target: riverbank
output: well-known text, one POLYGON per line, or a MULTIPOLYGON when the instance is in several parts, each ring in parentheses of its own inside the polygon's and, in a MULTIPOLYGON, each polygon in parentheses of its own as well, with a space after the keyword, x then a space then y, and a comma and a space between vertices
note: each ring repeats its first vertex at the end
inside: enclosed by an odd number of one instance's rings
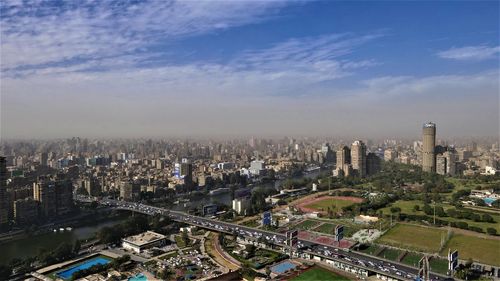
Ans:
POLYGON ((3 255, 0 255, 0 264, 6 264, 15 259, 23 259, 37 255, 42 251, 48 251, 56 248, 63 243, 73 243, 77 240, 80 240, 84 244, 88 241, 93 239, 98 231, 102 228, 116 225, 124 221, 128 216, 125 212, 116 216, 111 216, 107 217, 103 216, 92 220, 79 221, 72 225, 72 231, 59 231, 55 232, 51 231, 47 231, 33 235, 24 234, 23 236, 16 236, 16 238, 0 244, 0 251, 3 255))

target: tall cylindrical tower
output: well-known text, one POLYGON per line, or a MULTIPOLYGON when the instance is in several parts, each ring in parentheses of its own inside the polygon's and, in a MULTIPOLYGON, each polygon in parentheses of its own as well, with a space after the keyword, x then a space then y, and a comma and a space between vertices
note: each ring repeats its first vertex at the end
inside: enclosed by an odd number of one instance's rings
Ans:
POLYGON ((436 172, 436 167, 435 146, 436 128, 436 124, 429 122, 423 125, 423 138, 422 161, 422 167, 423 171, 428 172, 436 172))

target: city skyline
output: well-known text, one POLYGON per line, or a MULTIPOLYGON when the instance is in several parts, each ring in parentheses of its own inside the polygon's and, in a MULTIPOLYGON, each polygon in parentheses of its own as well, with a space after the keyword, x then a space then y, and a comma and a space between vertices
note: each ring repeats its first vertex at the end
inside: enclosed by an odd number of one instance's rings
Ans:
POLYGON ((379 137, 388 135, 398 137, 418 136, 413 132, 425 121, 432 120, 440 125, 440 137, 498 136, 498 38, 498 2, 409 2, 372 2, 368 3, 275 1, 191 2, 148 1, 119 5, 115 2, 68 4, 53 1, 18 5, 15 1, 2 2, 1 89, 1 138, 111 137, 230 136, 337 135, 359 137, 379 137), (367 5, 371 8, 363 12, 359 5, 367 5))

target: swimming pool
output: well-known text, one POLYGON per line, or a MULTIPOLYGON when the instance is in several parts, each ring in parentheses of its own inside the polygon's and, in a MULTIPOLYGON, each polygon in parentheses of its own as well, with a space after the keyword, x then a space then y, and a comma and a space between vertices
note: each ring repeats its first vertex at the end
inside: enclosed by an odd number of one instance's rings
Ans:
POLYGON ((491 205, 491 204, 498 199, 495 198, 483 198, 483 200, 487 205, 491 205))
POLYGON ((137 276, 131 277, 127 280, 129 281, 147 281, 147 277, 144 274, 140 273, 136 275, 137 276))
POLYGON ((102 265, 107 264, 111 261, 107 259, 102 257, 98 257, 91 259, 84 262, 76 265, 64 270, 57 273, 55 275, 65 280, 70 280, 73 274, 73 273, 78 272, 76 271, 87 269, 95 265, 101 264, 102 265))
POLYGON ((271 267, 271 271, 274 273, 279 274, 281 274, 287 271, 296 267, 296 265, 291 262, 287 261, 286 261, 271 267))

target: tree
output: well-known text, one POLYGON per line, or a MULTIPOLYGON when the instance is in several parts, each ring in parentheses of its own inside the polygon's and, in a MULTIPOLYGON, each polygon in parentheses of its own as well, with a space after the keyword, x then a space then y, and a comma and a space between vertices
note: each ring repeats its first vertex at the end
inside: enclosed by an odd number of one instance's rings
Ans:
POLYGON ((0 280, 7 280, 10 276, 12 273, 12 269, 8 266, 4 265, 0 265, 0 280))
POLYGON ((397 207, 391 207, 390 210, 392 214, 401 212, 401 208, 397 207))
POLYGON ((431 206, 427 204, 425 204, 423 208, 424 213, 427 215, 433 215, 433 210, 431 206))
POLYGON ((247 250, 248 256, 248 257, 252 257, 255 256, 256 247, 252 244, 247 244, 245 247, 246 252, 247 250))
POLYGON ((164 269, 159 272, 158 277, 162 280, 169 280, 171 275, 173 274, 168 268, 166 269, 164 269))
POLYGON ((76 240, 74 245, 73 246, 73 253, 74 255, 78 255, 79 252, 81 248, 81 244, 80 240, 76 240))
POLYGON ((487 233, 491 235, 497 235, 497 230, 494 228, 489 227, 488 229, 487 227, 487 233))
POLYGON ((183 242, 187 247, 188 245, 189 247, 190 241, 187 231, 182 231, 181 236, 181 238, 183 242))
POLYGON ((413 209, 415 212, 420 211, 420 206, 418 205, 414 205, 413 209))
POLYGON ((482 221, 490 223, 494 223, 495 222, 492 216, 488 214, 483 214, 482 219, 482 221))

